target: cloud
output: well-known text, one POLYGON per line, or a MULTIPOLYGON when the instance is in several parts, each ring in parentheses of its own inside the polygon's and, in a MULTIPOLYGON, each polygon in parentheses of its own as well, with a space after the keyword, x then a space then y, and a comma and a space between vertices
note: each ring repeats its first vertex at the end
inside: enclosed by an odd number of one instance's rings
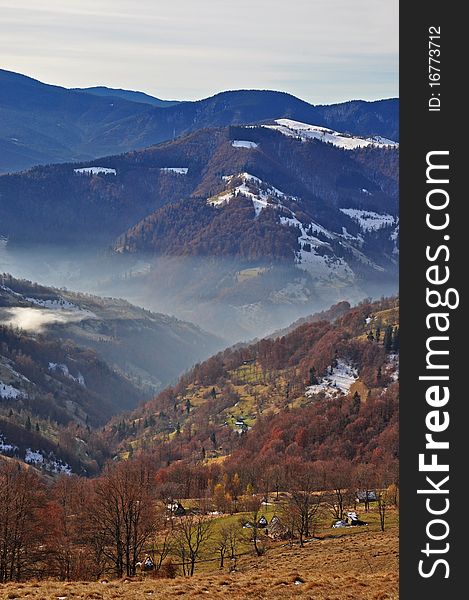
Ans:
POLYGON ((174 0, 167 2, 120 0, 44 0, 40 3, 29 0, 0 0, 2 13, 0 48, 4 68, 19 71, 49 82, 69 86, 106 85, 144 90, 160 97, 193 99, 203 97, 224 89, 253 87, 283 89, 315 102, 330 101, 352 97, 396 96, 398 80, 398 0, 289 0, 174 0))

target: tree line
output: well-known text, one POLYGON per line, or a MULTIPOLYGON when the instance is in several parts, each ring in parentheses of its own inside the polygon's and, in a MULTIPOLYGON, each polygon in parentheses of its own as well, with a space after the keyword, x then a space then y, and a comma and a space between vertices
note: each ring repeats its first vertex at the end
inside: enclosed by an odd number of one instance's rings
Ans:
POLYGON ((151 559, 152 575, 165 577, 192 576, 201 562, 214 562, 221 568, 235 568, 238 557, 248 552, 260 557, 267 550, 271 539, 263 532, 270 526, 262 519, 265 503, 276 503, 276 518, 282 525, 283 538, 302 547, 307 539, 315 536, 321 511, 332 519, 343 519, 347 508, 356 505, 356 489, 382 489, 379 505, 384 518, 387 504, 398 504, 396 473, 364 466, 354 466, 349 462, 340 460, 317 463, 290 465, 282 477, 282 492, 277 485, 274 472, 244 488, 238 475, 220 471, 218 480, 207 478, 202 496, 189 500, 182 498, 183 488, 156 468, 148 457, 141 456, 132 460, 110 464, 100 477, 92 480, 73 476, 63 476, 52 482, 44 480, 36 473, 13 462, 0 462, 0 582, 20 581, 32 578, 57 578, 61 580, 94 580, 104 576, 118 578, 135 576, 141 569, 144 555, 151 559), (240 518, 217 525, 220 514, 238 514, 240 518), (182 515, 174 511, 173 507, 182 505, 187 504, 182 515))

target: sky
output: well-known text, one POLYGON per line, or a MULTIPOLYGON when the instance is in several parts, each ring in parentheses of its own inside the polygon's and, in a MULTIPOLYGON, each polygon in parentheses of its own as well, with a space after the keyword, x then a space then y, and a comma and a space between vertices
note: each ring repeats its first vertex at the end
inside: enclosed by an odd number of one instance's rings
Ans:
POLYGON ((398 0, 0 0, 0 66, 46 82, 67 87, 85 87, 99 85, 144 91, 159 98, 192 100, 207 97, 226 89, 270 89, 286 91, 315 104, 360 99, 370 100, 398 96, 398 0))

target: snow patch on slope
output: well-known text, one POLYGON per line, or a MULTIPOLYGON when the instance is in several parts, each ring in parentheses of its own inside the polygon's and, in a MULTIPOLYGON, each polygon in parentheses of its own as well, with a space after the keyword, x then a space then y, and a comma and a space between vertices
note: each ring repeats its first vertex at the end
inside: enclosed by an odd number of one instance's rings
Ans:
POLYGON ((27 396, 25 393, 10 385, 4 383, 0 381, 0 398, 7 399, 13 399, 26 398, 27 396))
POLYGON ((97 174, 114 175, 118 175, 115 169, 96 166, 88 167, 74 169, 74 173, 78 174, 93 175, 97 174))
POLYGON ((310 397, 321 392, 325 393, 326 397, 333 397, 340 394, 347 394, 349 391, 351 386, 358 378, 358 372, 349 362, 343 359, 338 359, 335 367, 330 366, 327 370, 327 375, 322 378, 321 379, 318 384, 310 386, 306 389, 305 395, 310 397))
POLYGON ((25 300, 37 306, 50 309, 56 309, 74 311, 81 311, 80 307, 61 298, 50 300, 46 300, 30 297, 25 297, 25 300))
POLYGON ((396 218, 391 215, 384 213, 378 213, 370 211, 348 208, 341 208, 340 211, 348 216, 359 224, 363 231, 375 231, 385 227, 391 226, 396 223, 396 218))
POLYGON ((233 140, 231 145, 235 148, 242 148, 253 149, 258 147, 258 144, 254 142, 250 141, 242 140, 233 140))
POLYGON ((6 441, 5 437, 1 434, 0 435, 0 453, 2 454, 6 453, 8 454, 12 454, 16 453, 19 449, 16 445, 14 445, 6 443, 6 441))
POLYGON ((185 167, 166 167, 158 169, 163 173, 172 173, 181 175, 185 175, 187 174, 189 169, 185 167))
POLYGON ((321 226, 313 222, 307 226, 302 223, 294 215, 291 217, 280 217, 280 222, 284 225, 297 227, 299 230, 298 242, 301 249, 296 253, 295 261, 299 267, 309 272, 315 277, 320 278, 353 280, 354 276, 353 272, 343 258, 338 258, 329 254, 317 252, 319 248, 331 249, 330 244, 321 240, 313 235, 313 233, 321 233, 327 238, 334 239, 336 236, 321 226))
POLYGON ((70 372, 66 364, 49 362, 48 367, 49 372, 58 372, 69 379, 74 381, 83 387, 86 387, 84 377, 79 371, 76 378, 70 372))
POLYGON ((71 475, 72 471, 71 467, 63 461, 54 457, 51 452, 47 457, 40 451, 31 450, 29 447, 26 451, 24 459, 26 463, 43 468, 50 473, 71 475))

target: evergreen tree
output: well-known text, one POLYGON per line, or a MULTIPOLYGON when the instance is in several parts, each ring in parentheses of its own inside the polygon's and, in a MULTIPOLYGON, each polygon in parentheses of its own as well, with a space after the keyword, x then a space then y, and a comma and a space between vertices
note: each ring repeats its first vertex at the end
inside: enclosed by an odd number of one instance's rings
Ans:
POLYGON ((373 332, 374 331, 370 330, 367 336, 367 339, 372 342, 375 340, 375 335, 374 337, 373 332))
POLYGON ((392 342, 392 348, 393 352, 399 352, 400 347, 399 332, 399 327, 395 327, 392 342))
POLYGON ((210 439, 215 449, 217 446, 217 442, 216 435, 215 431, 212 431, 210 435, 210 439))
POLYGON ((180 424, 178 421, 176 428, 176 435, 179 436, 181 432, 180 424))
POLYGON ((352 398, 352 402, 350 410, 351 415, 356 415, 359 413, 361 404, 361 399, 360 394, 356 390, 352 398))
POLYGON ((216 399, 217 395, 217 393, 215 387, 212 387, 211 391, 210 392, 210 396, 214 399, 216 399))
POLYGON ((317 379, 315 367, 311 367, 309 371, 309 385, 317 385, 318 383, 318 379, 317 379))
POLYGON ((380 327, 377 327, 376 332, 376 339, 377 343, 379 343, 381 339, 381 331, 380 327))
POLYGON ((31 431, 32 427, 32 425, 31 420, 29 415, 28 415, 25 426, 27 431, 31 431))
POLYGON ((385 353, 389 353, 391 351, 392 347, 393 334, 393 330, 392 326, 387 326, 385 330, 384 337, 384 343, 383 341, 385 353))

